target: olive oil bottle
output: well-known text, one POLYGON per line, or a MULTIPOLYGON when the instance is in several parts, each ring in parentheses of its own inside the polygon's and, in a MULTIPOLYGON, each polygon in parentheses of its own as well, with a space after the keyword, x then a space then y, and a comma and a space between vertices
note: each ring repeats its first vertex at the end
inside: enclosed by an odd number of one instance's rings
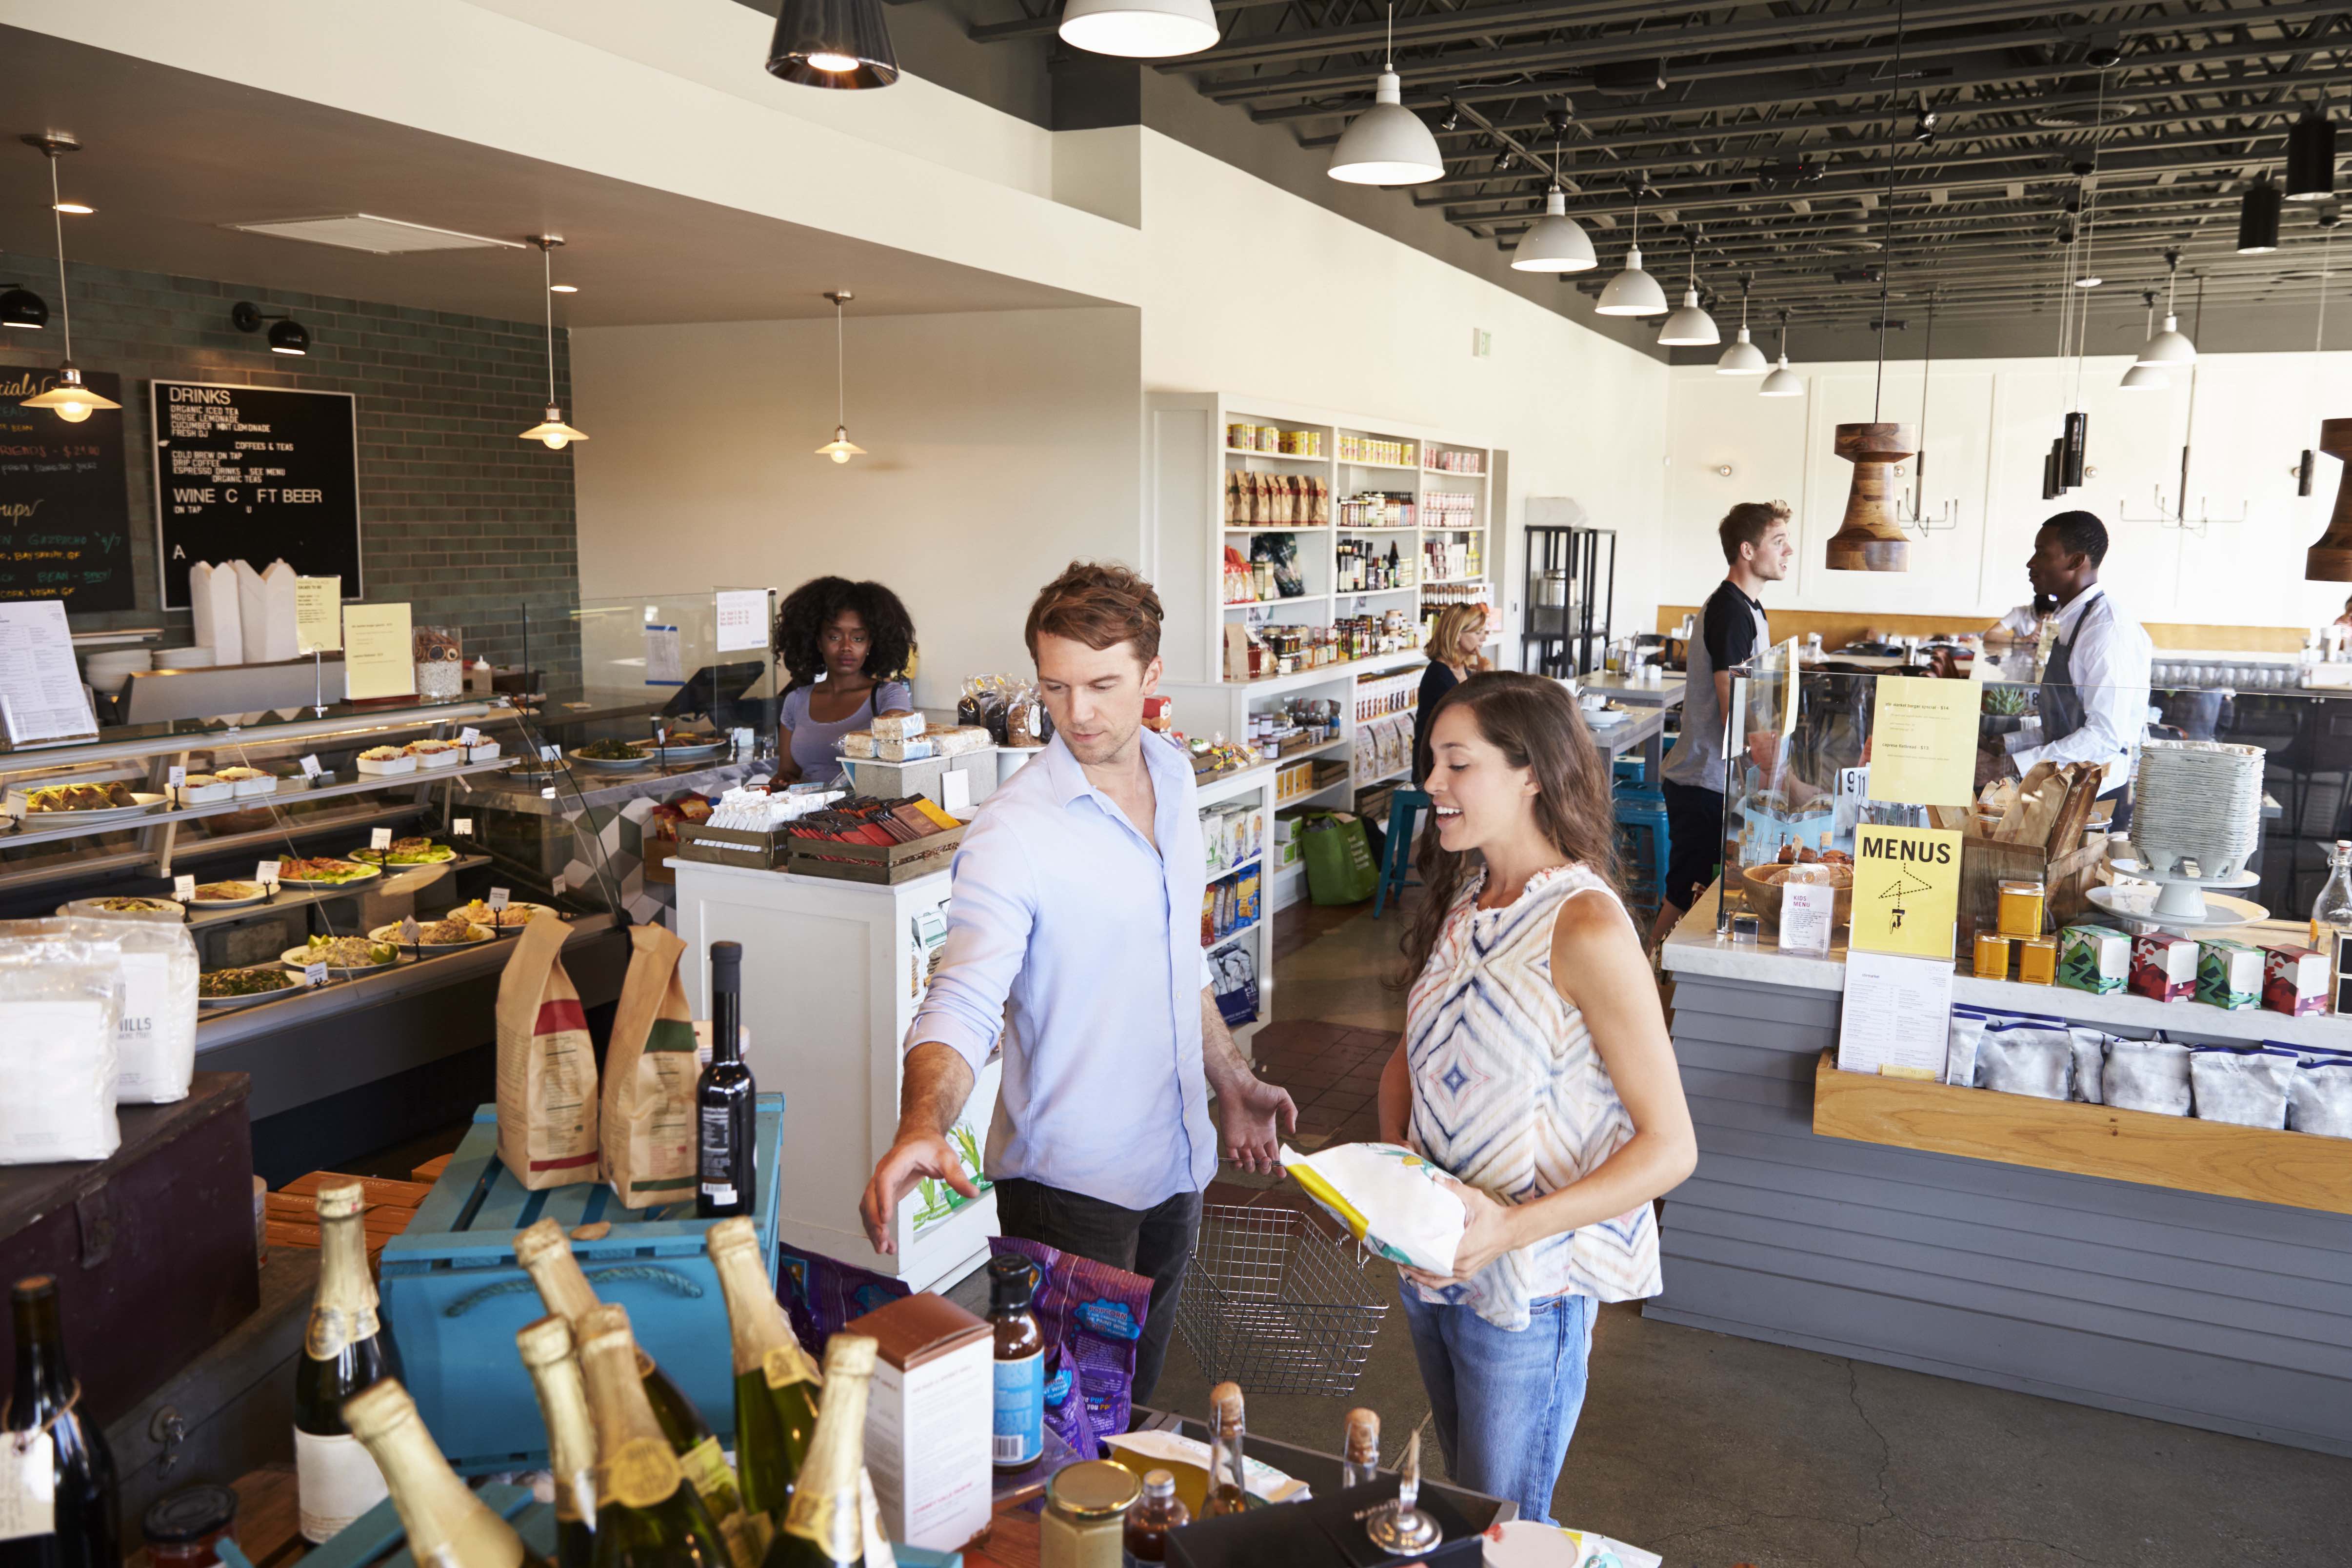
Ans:
POLYGON ((762 1568, 865 1568, 863 1498, 864 1439, 868 1393, 877 1361, 878 1342, 866 1336, 836 1332, 826 1345, 824 1396, 815 1431, 785 1519, 766 1555, 762 1568))
POLYGON ((557 1568, 592 1568, 596 1510, 596 1447, 571 1326, 562 1317, 551 1315, 526 1326, 517 1333, 518 1349, 531 1377, 549 1437, 549 1468, 553 1478, 557 1568))
POLYGON ((405 1531, 409 1549, 416 1563, 438 1568, 550 1568, 545 1560, 530 1551, 513 1529, 492 1511, 453 1472, 401 1383, 387 1377, 344 1402, 341 1416, 379 1467, 405 1531))
POLYGON ((638 1353, 623 1307, 604 1304, 587 1312, 579 1325, 578 1356, 595 1429, 599 1465, 593 1568, 729 1568, 730 1561, 716 1522, 687 1476, 655 1413, 637 1369, 638 1353))
POLYGON ((705 1239, 728 1309, 733 1351, 736 1449, 740 1490, 746 1514, 782 1519, 804 1464, 818 1418, 821 1377, 817 1365, 798 1341, 762 1263, 756 1232, 750 1218, 733 1218, 713 1224, 705 1239))
POLYGON ((320 1188, 315 1197, 320 1240, 319 1281, 294 1380, 294 1435, 299 1531, 311 1543, 324 1542, 383 1499, 388 1490, 375 1462, 345 1425, 340 1410, 345 1400, 401 1370, 379 1316, 377 1292, 367 1268, 363 1186, 355 1181, 320 1188))

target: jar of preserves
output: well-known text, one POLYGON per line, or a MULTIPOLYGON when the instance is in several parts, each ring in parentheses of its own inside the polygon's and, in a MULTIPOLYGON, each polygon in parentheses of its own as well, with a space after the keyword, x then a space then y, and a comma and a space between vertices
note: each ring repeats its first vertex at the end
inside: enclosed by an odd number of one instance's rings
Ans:
POLYGON ((172 1493, 151 1505, 142 1517, 142 1530, 153 1568, 214 1568, 218 1562, 216 1542, 231 1536, 238 1504, 237 1493, 225 1485, 197 1485, 172 1493))
POLYGON ((1107 1461, 1085 1461, 1065 1467, 1048 1480, 1039 1531, 1040 1568, 1120 1568, 1126 1516, 1141 1493, 1140 1484, 1129 1470, 1107 1461))

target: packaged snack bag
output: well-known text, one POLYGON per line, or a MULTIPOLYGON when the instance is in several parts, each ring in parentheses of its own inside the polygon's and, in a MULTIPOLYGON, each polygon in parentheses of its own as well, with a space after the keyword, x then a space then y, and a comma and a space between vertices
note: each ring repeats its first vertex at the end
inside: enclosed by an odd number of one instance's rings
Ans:
POLYGON ((1362 1143, 1336 1145, 1308 1156, 1284 1146, 1281 1152, 1286 1172, 1357 1239, 1390 1260, 1443 1275, 1451 1275, 1455 1253, 1467 1223, 1467 1211, 1458 1196, 1444 1182, 1444 1174, 1412 1150, 1391 1144, 1362 1143))
POLYGON ((496 1009, 498 1142, 500 1159, 527 1189, 547 1188, 592 1178, 599 1160, 597 1068, 581 1003, 559 956, 569 927, 553 913, 540 913, 521 933, 501 975, 496 1009))
POLYGON ((605 1061, 599 1123, 600 1174, 625 1207, 635 1208, 692 1197, 697 1181, 696 1102, 698 1064, 695 1030, 677 967, 685 942, 661 925, 646 924, 631 928, 633 953, 617 1005, 605 1061))
POLYGON ((1099 1458, 1098 1437, 1129 1428, 1137 1345, 1148 1313, 1151 1282, 1148 1278, 1018 1238, 991 1238, 992 1255, 1014 1254, 1037 1264, 1041 1279, 1031 1306, 1049 1343, 1060 1347, 1060 1363, 1047 1367, 1046 1416, 1049 1426, 1084 1458, 1099 1458), (1060 1373, 1071 1374, 1071 1385, 1057 1387, 1060 1373))

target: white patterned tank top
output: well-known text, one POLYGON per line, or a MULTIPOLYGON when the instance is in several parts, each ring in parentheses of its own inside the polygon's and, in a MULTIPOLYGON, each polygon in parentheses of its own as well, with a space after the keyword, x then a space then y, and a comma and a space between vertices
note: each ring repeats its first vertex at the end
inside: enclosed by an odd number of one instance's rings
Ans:
MULTIPOLYGON (((1412 1140, 1431 1162, 1506 1205, 1532 1201, 1580 1180, 1633 1136, 1633 1124, 1578 1009, 1551 983, 1555 918, 1569 897, 1592 890, 1615 898, 1604 880, 1579 863, 1539 871, 1510 905, 1491 911, 1476 907, 1485 873, 1475 873, 1456 900, 1436 945, 1409 995, 1405 1040, 1412 1085, 1412 1140)), ((1465 1284, 1436 1289, 1414 1286, 1425 1301, 1469 1306, 1489 1322, 1512 1331, 1528 1326, 1530 1303, 1568 1292, 1612 1302, 1656 1295, 1662 1288, 1654 1207, 1646 1202, 1625 1215, 1550 1238, 1497 1258, 1465 1284)))

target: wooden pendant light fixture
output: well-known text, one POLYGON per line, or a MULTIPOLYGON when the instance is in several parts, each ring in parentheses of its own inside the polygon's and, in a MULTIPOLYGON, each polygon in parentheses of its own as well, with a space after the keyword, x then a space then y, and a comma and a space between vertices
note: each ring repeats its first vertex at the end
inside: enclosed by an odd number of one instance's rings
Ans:
POLYGON ((1835 428, 1835 455, 1855 465, 1841 528, 1827 543, 1826 566, 1831 570, 1906 571, 1908 538, 1895 520, 1891 502, 1894 468, 1916 454, 1916 426, 1896 423, 1842 423, 1835 428))
POLYGON ((2340 460, 2339 481, 2334 507, 2325 532, 2306 551, 2306 580, 2352 581, 2352 418, 2329 419, 2322 423, 2318 450, 2340 460))

